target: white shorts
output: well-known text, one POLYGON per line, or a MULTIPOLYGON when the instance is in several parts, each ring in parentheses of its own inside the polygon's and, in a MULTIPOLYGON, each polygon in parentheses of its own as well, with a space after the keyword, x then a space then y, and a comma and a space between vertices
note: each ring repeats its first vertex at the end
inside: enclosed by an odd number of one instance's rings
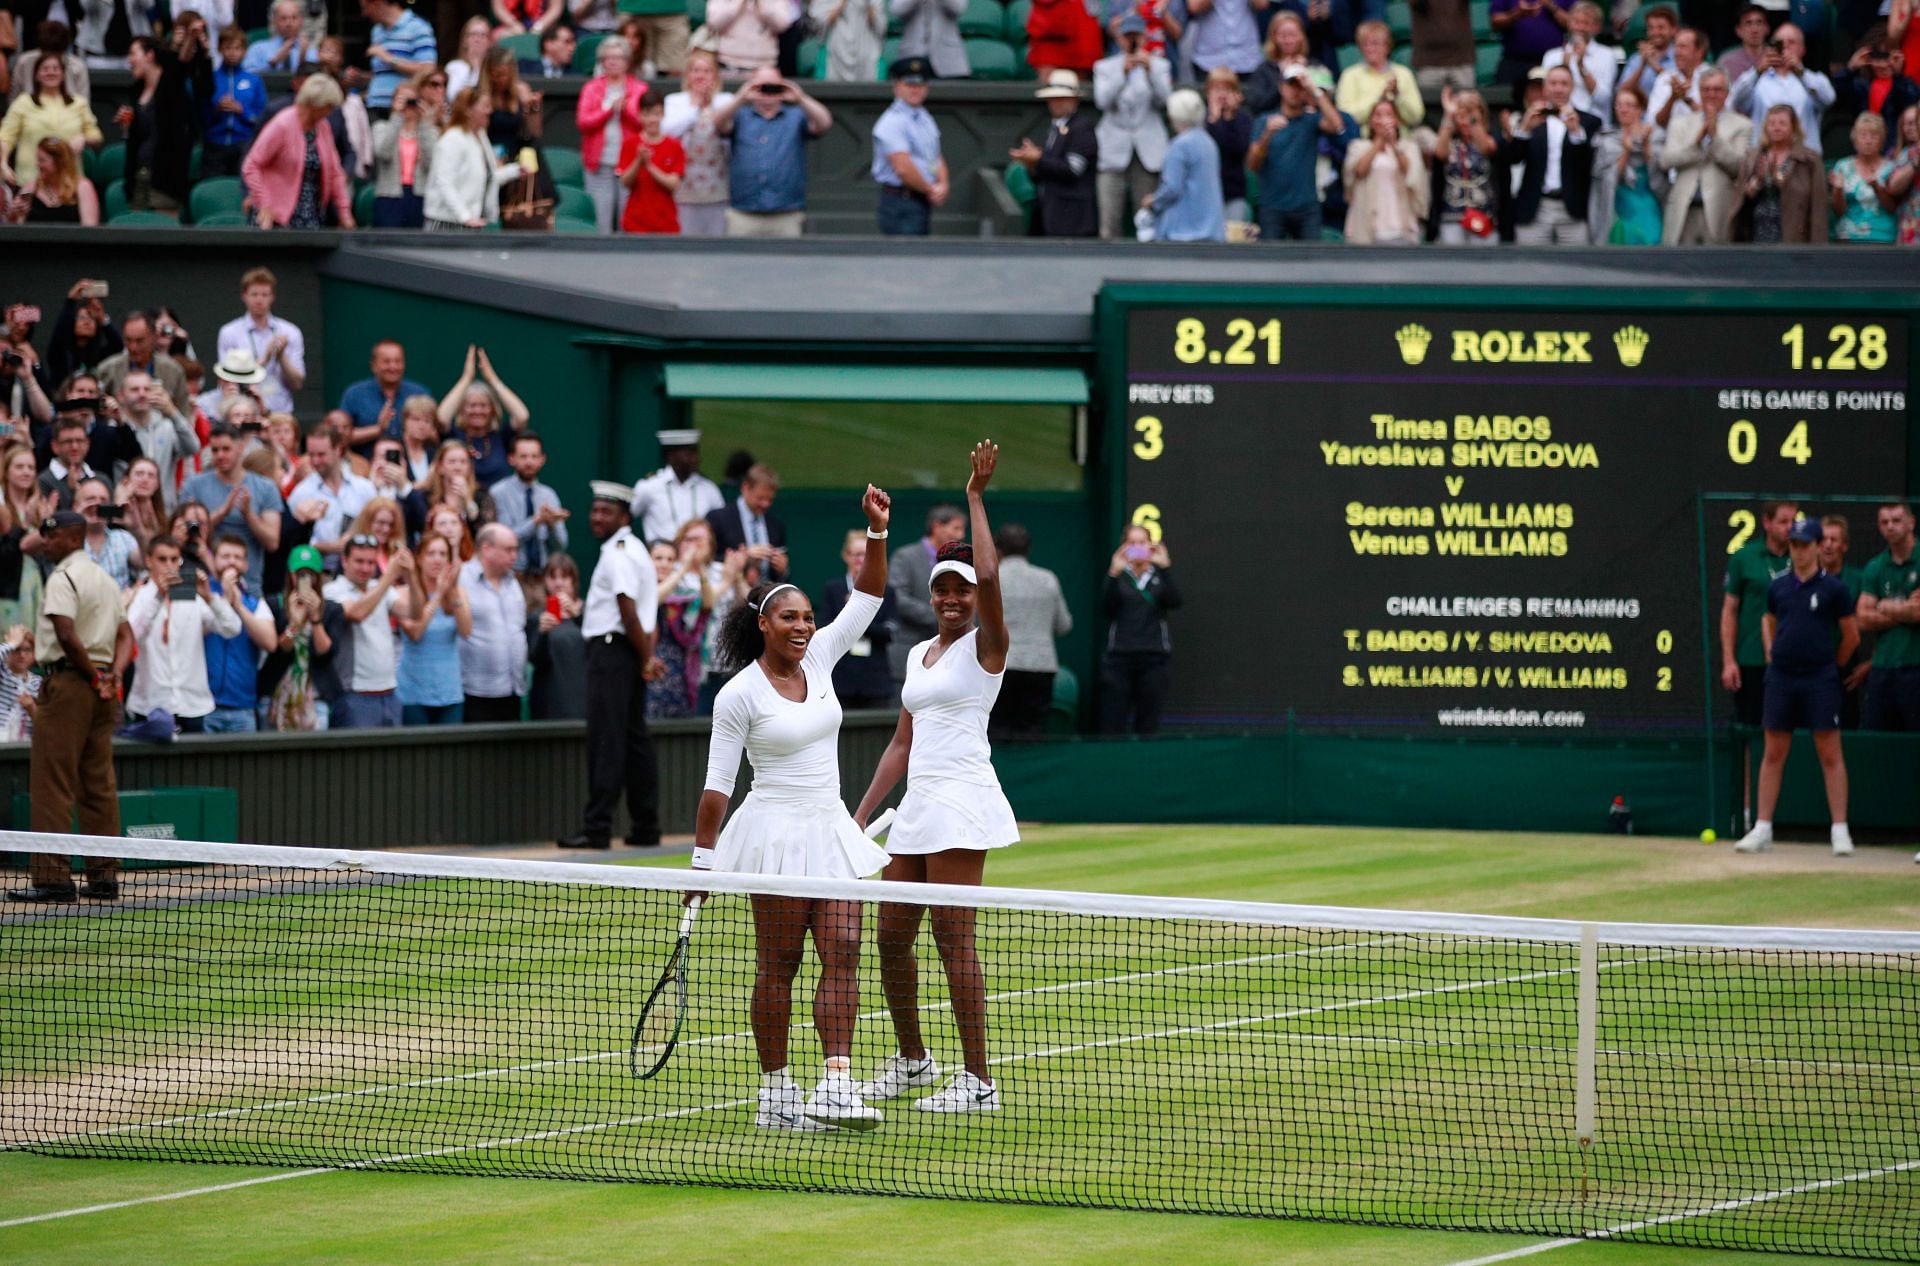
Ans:
POLYGON ((772 798, 752 790, 726 825, 715 845, 714 869, 772 875, 851 879, 869 877, 886 867, 888 855, 862 833, 840 800, 804 801, 772 798))
POLYGON ((997 784, 982 786, 924 779, 921 783, 910 783, 887 837, 887 853, 896 856, 933 854, 953 849, 986 850, 1004 847, 1019 841, 1018 827, 1010 806, 997 784))

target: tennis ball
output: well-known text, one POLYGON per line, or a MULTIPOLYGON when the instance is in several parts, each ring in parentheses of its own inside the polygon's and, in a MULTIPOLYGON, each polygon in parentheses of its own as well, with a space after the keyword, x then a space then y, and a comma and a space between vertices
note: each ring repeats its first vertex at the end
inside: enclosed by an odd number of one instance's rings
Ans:
POLYGON ((1711 828, 1701 830, 1699 838, 1703 843, 1712 843, 1716 841, 1717 837, 1717 833, 1711 828))

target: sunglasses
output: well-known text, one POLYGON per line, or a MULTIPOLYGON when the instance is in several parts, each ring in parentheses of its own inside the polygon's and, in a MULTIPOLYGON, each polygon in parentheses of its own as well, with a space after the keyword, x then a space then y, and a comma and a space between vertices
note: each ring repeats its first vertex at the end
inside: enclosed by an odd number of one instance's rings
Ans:
POLYGON ((424 86, 443 88, 447 86, 447 80, 444 78, 434 78, 424 81, 424 86))
POLYGON ((385 543, 381 538, 368 534, 356 534, 350 538, 349 545, 354 547, 377 548, 383 547, 385 543))

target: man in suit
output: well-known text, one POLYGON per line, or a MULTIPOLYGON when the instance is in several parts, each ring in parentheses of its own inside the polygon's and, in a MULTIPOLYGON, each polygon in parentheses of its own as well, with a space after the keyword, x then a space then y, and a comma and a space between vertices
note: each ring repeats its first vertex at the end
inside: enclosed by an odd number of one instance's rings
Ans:
POLYGON ((939 550, 944 544, 965 539, 967 524, 966 512, 954 503, 941 503, 928 510, 926 532, 921 541, 898 548, 889 560, 889 592, 896 606, 895 626, 888 659, 896 686, 905 682, 909 651, 915 644, 935 636, 939 627, 930 600, 929 580, 939 550))
MULTIPOLYGON (((836 695, 844 708, 885 708, 897 705, 896 688, 891 669, 891 651, 897 607, 890 586, 879 610, 865 634, 833 668, 833 682, 836 695)), ((847 572, 825 583, 816 619, 823 628, 840 614, 862 567, 869 542, 863 529, 848 532, 841 556, 847 572)))
POLYGON ((572 63, 577 46, 577 40, 572 29, 564 24, 556 24, 541 35, 540 42, 540 58, 519 58, 518 66, 523 79, 552 79, 573 75, 572 63))
POLYGON ((779 475, 769 466, 757 462, 745 474, 738 497, 732 502, 708 513, 706 518, 716 537, 716 554, 721 557, 729 550, 745 547, 748 557, 746 575, 750 585, 768 579, 786 581, 789 573, 786 530, 783 522, 770 513, 779 487, 779 475))
POLYGON ((1572 108, 1572 72, 1564 65, 1545 70, 1542 96, 1529 107, 1501 149, 1501 157, 1509 164, 1522 164, 1523 177, 1514 202, 1515 240, 1522 245, 1566 245, 1587 243, 1586 217, 1592 173, 1594 142, 1602 128, 1599 117, 1572 108))
POLYGON ((1078 113, 1080 101, 1079 77, 1070 70, 1054 70, 1034 96, 1045 101, 1052 119, 1043 148, 1028 137, 1009 156, 1027 168, 1038 189, 1038 203, 1033 223, 1033 236, 1094 237, 1099 227, 1096 203, 1096 172, 1098 149, 1095 126, 1086 115, 1078 113))
POLYGON ((1715 66, 1701 70, 1698 81, 1700 109, 1677 117, 1668 131, 1659 160, 1674 173, 1664 215, 1663 241, 1666 245, 1727 242, 1732 215, 1741 198, 1738 183, 1748 153, 1753 127, 1749 119, 1728 107, 1729 83, 1726 74, 1715 66))

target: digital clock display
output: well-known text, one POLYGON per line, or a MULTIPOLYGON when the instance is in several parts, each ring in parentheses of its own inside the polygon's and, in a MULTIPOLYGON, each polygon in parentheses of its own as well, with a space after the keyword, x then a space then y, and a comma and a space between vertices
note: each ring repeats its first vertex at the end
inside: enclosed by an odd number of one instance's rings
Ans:
POLYGON ((1758 532, 1757 498, 1796 494, 1805 513, 1849 512, 1856 564, 1878 550, 1871 503, 1841 500, 1902 495, 1908 463, 1906 320, 1862 314, 1647 313, 1141 306, 1127 309, 1125 516, 1167 542, 1186 602, 1175 620, 1172 719, 1224 723, 1278 719, 1397 729, 1663 730, 1699 726, 1710 686, 1704 609, 1717 613, 1724 560, 1758 532))

